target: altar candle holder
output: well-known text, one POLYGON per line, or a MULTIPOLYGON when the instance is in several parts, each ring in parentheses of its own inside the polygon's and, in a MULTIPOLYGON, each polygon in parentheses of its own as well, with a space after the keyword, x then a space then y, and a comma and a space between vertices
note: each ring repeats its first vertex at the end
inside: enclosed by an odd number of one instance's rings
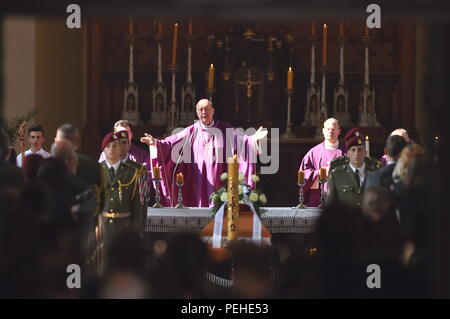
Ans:
POLYGON ((326 197, 324 188, 327 181, 326 177, 325 179, 319 179, 320 189, 320 203, 319 208, 324 208, 325 202, 326 197))
POLYGON ((182 203, 183 200, 182 195, 182 188, 184 184, 185 183, 177 183, 179 182, 176 183, 178 187, 178 204, 174 207, 177 208, 185 208, 185 207, 182 203))
POLYGON ((206 91, 207 91, 210 102, 213 103, 213 95, 215 91, 215 88, 207 88, 206 91))
POLYGON ((304 193, 303 188, 306 183, 298 183, 299 189, 299 204, 295 207, 298 209, 303 209, 308 207, 304 204, 304 193))
POLYGON ((291 139, 296 138, 296 136, 293 132, 292 128, 293 124, 291 120, 291 98, 294 90, 292 89, 286 89, 286 92, 288 96, 287 115, 286 130, 281 136, 282 139, 291 139))
POLYGON ((151 207, 156 208, 162 208, 165 207, 160 204, 160 192, 159 187, 161 180, 161 178, 153 178, 153 180, 156 184, 155 189, 155 204, 151 207))

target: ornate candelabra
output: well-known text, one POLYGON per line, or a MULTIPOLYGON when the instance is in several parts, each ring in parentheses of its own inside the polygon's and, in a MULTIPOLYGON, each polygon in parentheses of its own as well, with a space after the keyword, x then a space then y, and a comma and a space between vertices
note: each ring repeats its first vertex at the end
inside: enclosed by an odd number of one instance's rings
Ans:
POLYGON ((215 91, 215 89, 213 88, 207 88, 206 90, 208 94, 209 99, 211 102, 212 104, 213 102, 213 95, 215 91))
POLYGON ((291 110, 291 98, 293 91, 293 89, 286 89, 286 93, 288 94, 288 98, 287 115, 287 121, 286 126, 287 126, 286 130, 281 136, 282 139, 287 139, 294 138, 296 137, 294 133, 292 131, 291 110))
POLYGON ((304 204, 304 193, 303 188, 306 183, 298 183, 299 189, 299 204, 295 207, 298 209, 303 209, 308 207, 304 204))
POLYGON ((326 92, 326 77, 327 67, 323 65, 322 70, 322 77, 321 96, 320 94, 321 100, 320 105, 318 113, 317 124, 316 134, 316 138, 323 138, 322 127, 323 129, 323 123, 326 119, 327 117, 327 113, 326 92))
POLYGON ((155 191, 155 204, 151 207, 156 208, 163 208, 163 207, 160 203, 160 193, 159 186, 161 182, 161 178, 153 178, 153 182, 154 180, 156 184, 155 191))
POLYGON ((182 188, 184 184, 185 183, 177 183, 179 182, 176 183, 178 187, 178 204, 174 207, 177 208, 185 208, 185 207, 182 203, 183 200, 182 195, 182 188))
POLYGON ((177 66, 173 65, 169 67, 170 73, 171 71, 172 87, 171 97, 170 112, 170 116, 168 128, 168 134, 172 134, 172 132, 175 128, 177 123, 176 122, 176 94, 175 96, 176 88, 176 76, 177 66))

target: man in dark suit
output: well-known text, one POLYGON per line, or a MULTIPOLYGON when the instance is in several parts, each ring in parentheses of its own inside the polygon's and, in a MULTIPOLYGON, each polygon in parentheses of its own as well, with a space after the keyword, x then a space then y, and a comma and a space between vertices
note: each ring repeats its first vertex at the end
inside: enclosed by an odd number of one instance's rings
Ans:
POLYGON ((365 184, 365 189, 375 186, 380 186, 385 188, 389 190, 393 182, 393 178, 392 175, 396 162, 400 156, 402 150, 406 144, 405 140, 403 137, 396 135, 391 135, 387 139, 384 151, 386 156, 387 161, 387 165, 373 172, 369 175, 365 184))
POLYGON ((57 130, 55 141, 57 143, 62 139, 66 139, 70 141, 73 145, 78 155, 78 161, 79 163, 77 168, 76 175, 89 185, 93 186, 96 185, 100 188, 101 182, 100 178, 101 174, 100 166, 98 162, 79 152, 81 140, 78 128, 74 124, 67 123, 60 126, 57 130))
POLYGON ((88 185, 94 187, 98 201, 99 209, 102 210, 101 203, 103 203, 104 191, 102 187, 102 180, 101 167, 98 162, 79 152, 81 140, 78 128, 74 124, 67 123, 60 126, 57 130, 55 139, 54 139, 56 143, 64 139, 69 140, 73 145, 75 149, 78 156, 78 164, 75 175, 88 185))

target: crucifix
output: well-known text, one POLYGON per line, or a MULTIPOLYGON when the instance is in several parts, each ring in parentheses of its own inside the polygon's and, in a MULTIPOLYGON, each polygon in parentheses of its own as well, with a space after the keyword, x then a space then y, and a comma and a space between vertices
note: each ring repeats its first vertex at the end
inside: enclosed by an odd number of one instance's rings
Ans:
POLYGON ((250 100, 252 96, 252 87, 258 85, 262 83, 262 81, 252 81, 252 74, 250 70, 248 70, 247 73, 246 78, 248 79, 245 81, 239 81, 238 84, 246 86, 247 90, 247 94, 248 114, 248 122, 250 122, 250 100))

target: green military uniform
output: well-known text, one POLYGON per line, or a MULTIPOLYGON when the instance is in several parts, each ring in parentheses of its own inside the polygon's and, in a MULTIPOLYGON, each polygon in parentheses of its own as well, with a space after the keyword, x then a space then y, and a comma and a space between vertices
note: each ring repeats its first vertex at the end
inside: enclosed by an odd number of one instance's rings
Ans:
POLYGON ((105 160, 101 165, 105 184, 105 192, 104 217, 105 222, 104 237, 105 243, 108 243, 115 232, 127 228, 132 228, 138 231, 142 232, 144 228, 144 215, 145 203, 141 203, 140 192, 140 185, 139 181, 141 177, 142 170, 129 163, 125 163, 121 162, 113 179, 105 160))
POLYGON ((351 169, 348 156, 337 158, 330 163, 330 167, 333 167, 330 172, 328 182, 328 187, 327 204, 338 203, 350 206, 359 207, 361 204, 362 193, 364 189, 364 185, 367 179, 368 174, 376 169, 381 168, 381 164, 378 160, 366 157, 364 160, 365 164, 364 177, 364 181, 362 185, 359 185, 355 177, 355 173, 351 169), (335 160, 340 165, 332 164, 335 160))
MULTIPOLYGON (((381 163, 375 159, 367 157, 364 158, 365 167, 364 172, 364 177, 362 185, 359 184, 359 177, 356 177, 354 172, 350 166, 350 161, 348 156, 342 156, 333 160, 330 164, 329 170, 328 187, 327 204, 332 204, 337 203, 346 205, 352 207, 360 207, 361 203, 362 193, 369 173, 381 167, 381 163)), ((347 150, 350 151, 352 147, 364 147, 364 137, 358 128, 354 128, 349 130, 344 138, 347 150)))

